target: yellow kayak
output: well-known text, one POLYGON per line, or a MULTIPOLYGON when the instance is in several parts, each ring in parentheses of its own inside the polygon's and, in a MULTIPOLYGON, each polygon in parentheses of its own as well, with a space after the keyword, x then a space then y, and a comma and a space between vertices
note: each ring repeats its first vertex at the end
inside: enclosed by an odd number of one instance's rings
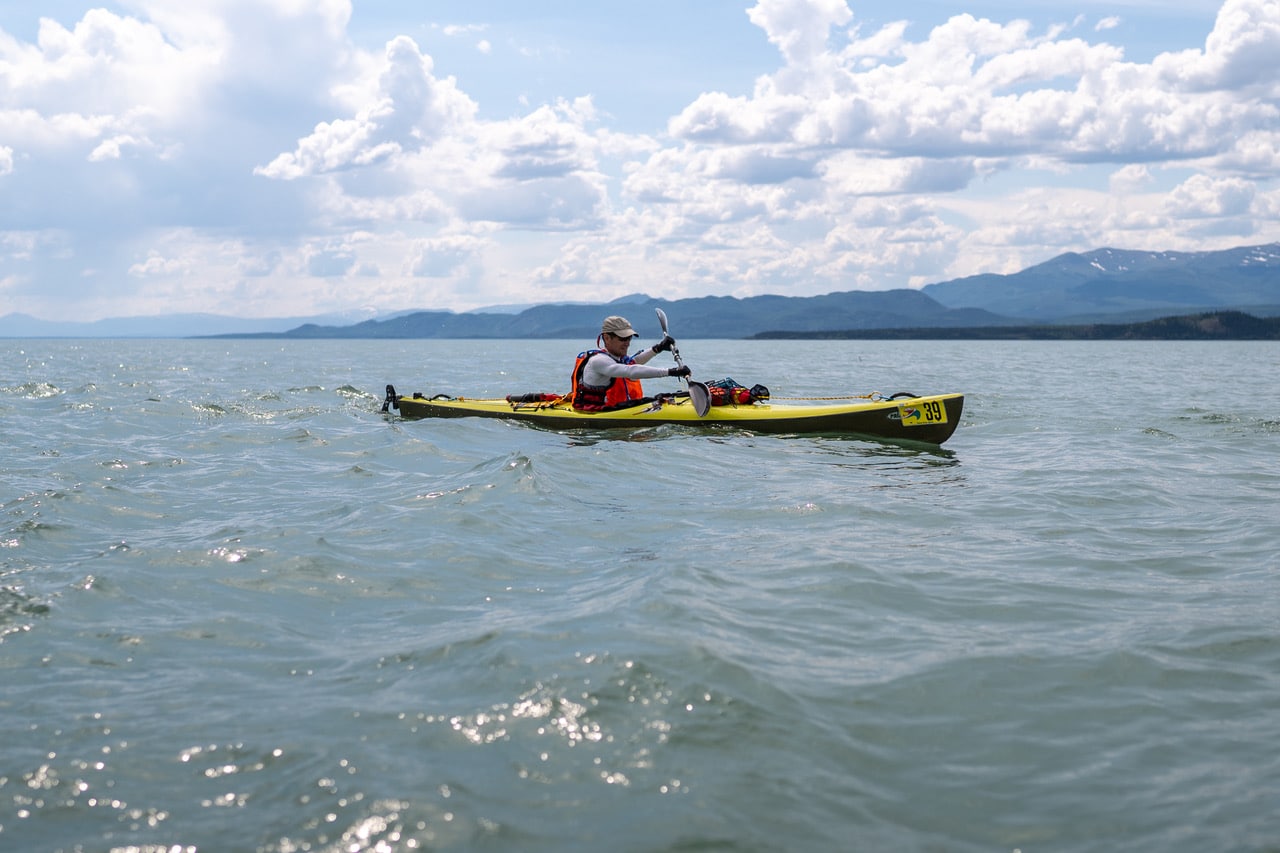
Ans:
POLYGON ((896 394, 889 398, 874 394, 861 398, 844 398, 839 402, 786 403, 767 401, 712 406, 700 417, 687 392, 646 399, 637 405, 605 411, 586 412, 573 409, 567 399, 548 394, 521 395, 503 399, 476 399, 439 394, 428 398, 420 393, 401 397, 390 384, 382 411, 397 410, 405 418, 487 417, 518 421, 553 430, 577 430, 635 428, 672 424, 694 427, 729 427, 756 432, 791 434, 810 433, 859 435, 883 439, 912 441, 940 445, 952 436, 959 423, 965 397, 958 393, 923 396, 896 394))

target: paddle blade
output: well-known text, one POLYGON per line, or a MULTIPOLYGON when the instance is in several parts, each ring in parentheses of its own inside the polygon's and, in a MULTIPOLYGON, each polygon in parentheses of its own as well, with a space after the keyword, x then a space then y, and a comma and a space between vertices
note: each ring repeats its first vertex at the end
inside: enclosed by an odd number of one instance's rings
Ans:
POLYGON ((668 322, 664 311, 660 308, 654 308, 659 321, 661 329, 662 329, 664 336, 668 334, 668 322))
POLYGON ((690 399, 694 407, 695 412, 699 418, 705 417, 708 413, 711 405, 711 396, 708 387, 705 383, 693 381, 688 381, 688 388, 690 399))

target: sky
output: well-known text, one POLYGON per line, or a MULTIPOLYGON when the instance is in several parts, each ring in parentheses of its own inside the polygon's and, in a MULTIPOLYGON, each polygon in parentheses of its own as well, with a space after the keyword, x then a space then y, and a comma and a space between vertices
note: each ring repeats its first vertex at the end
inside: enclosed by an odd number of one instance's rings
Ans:
POLYGON ((1066 252, 1102 248, 1193 251, 1280 241, 1280 0, 1076 0, 849 2, 842 0, 417 0, 123 0, 112 2, 0 0, 0 312, 74 321, 198 312, 253 318, 343 314, 355 318, 413 309, 458 310, 564 301, 602 302, 639 292, 656 297, 791 295, 914 287, 980 273, 1011 273, 1066 252))

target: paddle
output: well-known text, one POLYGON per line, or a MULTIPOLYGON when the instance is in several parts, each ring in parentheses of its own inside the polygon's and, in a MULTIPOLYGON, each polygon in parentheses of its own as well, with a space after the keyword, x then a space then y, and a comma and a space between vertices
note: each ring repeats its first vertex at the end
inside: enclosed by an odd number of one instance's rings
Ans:
MULTIPOLYGON (((699 418, 705 417, 709 411, 710 405, 710 393, 705 383, 694 381, 686 378, 690 397, 696 413, 699 418)), ((669 335, 667 316, 661 308, 654 308, 665 337, 669 335)), ((673 342, 671 350, 673 356, 678 366, 683 366, 683 362, 678 349, 673 342)))

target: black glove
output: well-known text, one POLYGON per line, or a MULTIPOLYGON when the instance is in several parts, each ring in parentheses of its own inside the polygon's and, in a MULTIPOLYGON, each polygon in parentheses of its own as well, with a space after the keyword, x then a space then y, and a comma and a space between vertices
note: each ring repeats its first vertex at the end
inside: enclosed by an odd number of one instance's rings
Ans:
POLYGON ((652 347, 654 352, 659 353, 672 350, 676 342, 670 335, 664 335, 662 341, 652 347))
POLYGON ((677 367, 673 367, 668 370, 668 376, 675 377, 689 377, 692 372, 690 367, 686 365, 681 365, 677 367))

